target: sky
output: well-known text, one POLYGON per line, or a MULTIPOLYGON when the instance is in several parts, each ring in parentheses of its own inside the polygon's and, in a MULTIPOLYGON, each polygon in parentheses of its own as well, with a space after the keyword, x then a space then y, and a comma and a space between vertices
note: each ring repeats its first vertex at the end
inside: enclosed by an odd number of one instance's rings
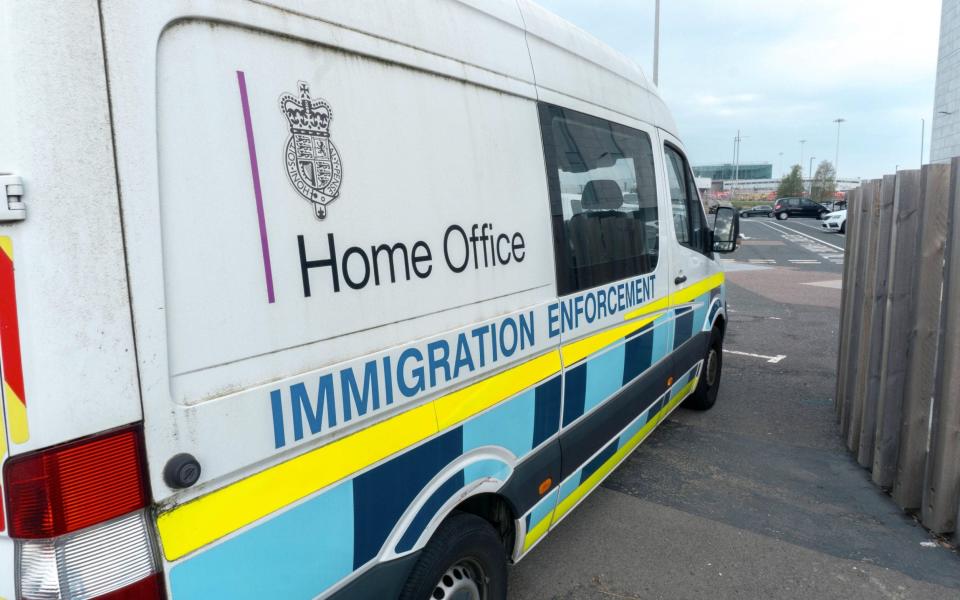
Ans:
MULTIPOLYGON (((928 160, 940 19, 940 0, 661 0, 660 91, 672 111, 692 164, 732 162, 735 135, 741 130, 740 162, 772 162, 776 177, 801 160, 801 139, 808 140, 803 146, 803 170, 808 171, 810 157, 834 161, 837 149, 837 117, 847 120, 840 127, 839 174, 841 178, 875 178, 899 168, 917 168, 920 163, 922 118, 925 122, 924 162, 928 160)), ((548 9, 570 21, 634 60, 652 80, 654 0, 535 0, 548 9)))

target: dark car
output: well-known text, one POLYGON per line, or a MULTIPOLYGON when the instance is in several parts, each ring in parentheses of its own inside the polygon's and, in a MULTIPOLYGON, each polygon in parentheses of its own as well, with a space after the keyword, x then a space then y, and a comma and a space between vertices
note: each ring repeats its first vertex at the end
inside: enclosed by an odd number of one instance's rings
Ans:
POLYGON ((758 216, 768 217, 773 212, 773 208, 769 205, 761 205, 759 206, 755 206, 741 211, 739 215, 743 218, 748 218, 758 216))
POLYGON ((830 212, 834 212, 846 209, 846 200, 838 200, 840 201, 828 202, 822 203, 830 212))
POLYGON ((807 198, 791 197, 786 197, 777 199, 774 205, 773 214, 778 220, 784 220, 790 217, 812 217, 820 219, 830 211, 822 205, 807 198))

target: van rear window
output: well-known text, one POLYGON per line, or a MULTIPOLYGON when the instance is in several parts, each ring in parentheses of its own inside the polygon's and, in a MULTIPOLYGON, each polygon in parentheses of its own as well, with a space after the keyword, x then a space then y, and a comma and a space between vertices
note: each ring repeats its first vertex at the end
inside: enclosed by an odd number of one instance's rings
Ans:
POLYGON ((653 271, 658 263, 659 240, 657 196, 651 138, 644 132, 571 110, 541 103, 539 108, 552 212, 558 291, 562 295, 653 271))

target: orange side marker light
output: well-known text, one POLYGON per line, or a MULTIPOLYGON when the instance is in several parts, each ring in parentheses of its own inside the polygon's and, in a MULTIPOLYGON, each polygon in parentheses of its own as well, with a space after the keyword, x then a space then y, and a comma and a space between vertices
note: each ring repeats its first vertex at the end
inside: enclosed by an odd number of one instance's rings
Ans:
POLYGON ((674 379, 671 375, 667 380, 667 386, 672 386, 674 382, 674 379))
POLYGON ((552 485, 552 478, 548 478, 541 482, 539 486, 539 493, 541 496, 551 489, 552 485))

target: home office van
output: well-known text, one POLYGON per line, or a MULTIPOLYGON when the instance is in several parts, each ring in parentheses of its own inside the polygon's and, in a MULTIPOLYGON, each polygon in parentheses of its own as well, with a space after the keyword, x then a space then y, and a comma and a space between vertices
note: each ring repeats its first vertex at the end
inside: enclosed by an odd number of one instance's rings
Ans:
POLYGON ((8 598, 505 598, 507 565, 523 558, 680 404, 707 410, 717 399, 726 319, 724 277, 714 253, 734 251, 738 220, 728 208, 706 218, 671 114, 637 66, 527 0, 134 2, 79 0, 54 3, 8 0, 0 4, 0 347, 3 387, 0 596, 8 598))

